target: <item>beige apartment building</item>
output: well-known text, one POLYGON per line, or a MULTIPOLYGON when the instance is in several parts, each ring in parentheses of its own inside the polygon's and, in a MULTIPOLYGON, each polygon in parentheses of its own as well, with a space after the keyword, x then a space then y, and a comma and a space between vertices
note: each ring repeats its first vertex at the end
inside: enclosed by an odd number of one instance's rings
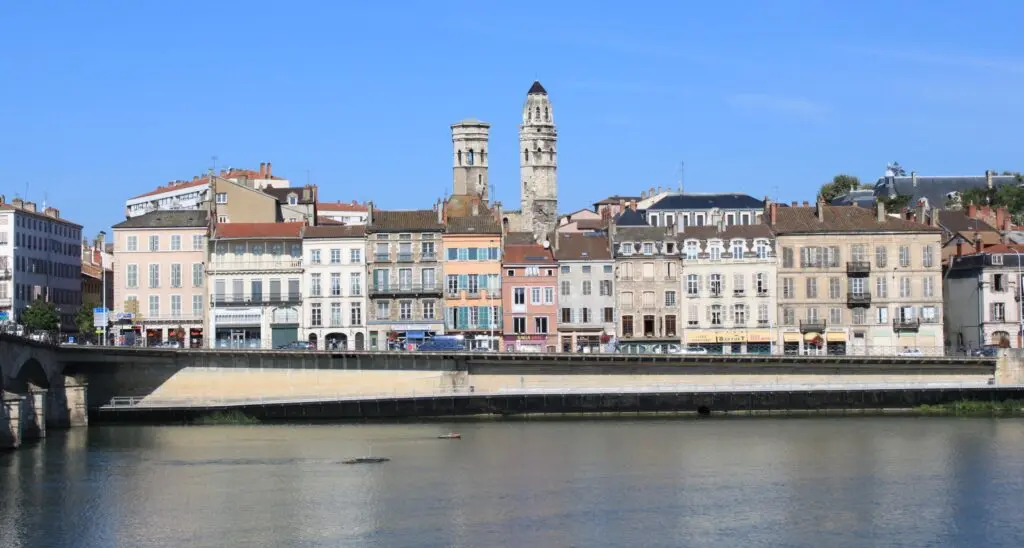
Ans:
POLYGON ((114 254, 113 285, 114 335, 118 344, 153 346, 172 341, 180 342, 185 347, 202 347, 204 343, 205 275, 204 266, 209 221, 207 212, 202 210, 159 211, 155 210, 126 220, 113 226, 114 254))
POLYGON ((775 351, 772 338, 776 312, 776 260, 773 233, 765 224, 726 224, 720 213, 715 213, 711 225, 684 227, 680 236, 683 274, 681 290, 683 311, 683 339, 687 345, 703 347, 712 353, 738 354, 742 353, 769 354, 775 351))
POLYGON ((894 355, 909 349, 918 349, 924 354, 941 355, 944 351, 942 320, 941 231, 930 217, 921 212, 917 219, 930 218, 925 223, 886 214, 881 204, 871 209, 849 206, 829 206, 820 200, 813 206, 780 207, 776 204, 766 203, 765 220, 775 232, 780 260, 778 270, 778 292, 779 342, 787 354, 894 355))
POLYGON ((611 230, 615 271, 615 290, 618 300, 618 325, 617 332, 619 347, 629 352, 645 352, 654 343, 680 343, 680 272, 679 235, 674 226, 665 227, 639 226, 619 226, 613 223, 611 230))

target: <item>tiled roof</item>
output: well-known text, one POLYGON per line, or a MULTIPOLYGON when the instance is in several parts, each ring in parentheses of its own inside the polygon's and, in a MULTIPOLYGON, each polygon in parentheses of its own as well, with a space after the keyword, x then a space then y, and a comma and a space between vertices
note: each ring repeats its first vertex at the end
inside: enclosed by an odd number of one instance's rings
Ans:
POLYGON ((862 232, 930 232, 939 231, 939 227, 932 227, 921 223, 887 215, 882 222, 876 221, 876 208, 864 208, 856 206, 842 206, 824 205, 824 220, 820 222, 816 216, 816 206, 777 208, 776 222, 772 227, 777 234, 799 233, 862 232))
POLYGON ((349 238, 363 238, 365 235, 365 226, 359 225, 328 225, 326 226, 314 226, 308 227, 304 230, 303 237, 305 239, 349 238))
POLYGON ((318 212, 367 212, 368 208, 365 204, 361 204, 354 201, 350 203, 338 202, 318 202, 317 205, 318 212))
POLYGON ((372 214, 372 223, 367 228, 367 232, 373 233, 378 232, 421 231, 434 231, 439 232, 443 230, 443 225, 438 222, 438 212, 433 210, 404 210, 398 211, 374 210, 372 214))
POLYGON ((505 238, 506 245, 517 245, 536 244, 537 242, 533 234, 529 232, 509 232, 505 238))
POLYGON ((149 212, 140 216, 132 217, 115 225, 111 228, 118 229, 171 228, 204 228, 208 226, 208 213, 204 210, 177 210, 163 211, 159 210, 149 212))
POLYGON ((971 218, 964 211, 945 210, 939 211, 939 224, 947 231, 952 233, 965 232, 993 232, 997 229, 981 219, 971 218))
POLYGON ((446 232, 454 234, 501 234, 501 228, 497 221, 490 215, 480 215, 476 216, 467 216, 451 217, 448 219, 446 232))
POLYGON ((316 187, 309 186, 307 187, 285 187, 281 188, 269 187, 262 189, 263 192, 274 197, 280 204, 287 204, 288 200, 288 196, 292 194, 296 195, 298 204, 313 204, 316 200, 316 187), (304 197, 307 193, 308 188, 308 197, 304 197))
POLYGON ((217 226, 214 235, 214 239, 246 239, 255 238, 278 239, 301 239, 304 222, 286 222, 284 223, 222 223, 217 226))
POLYGON ((558 248, 555 255, 558 260, 611 260, 611 254, 608 237, 603 233, 563 233, 558 235, 558 248))
POLYGON ((712 238, 729 239, 740 238, 744 239, 757 238, 770 238, 774 237, 772 230, 769 226, 762 224, 754 224, 750 225, 732 225, 724 227, 723 231, 719 232, 717 226, 693 226, 685 227, 683 232, 680 237, 686 239, 707 239, 712 238))
POLYGON ((764 201, 745 194, 732 193, 712 194, 671 194, 662 198, 647 208, 649 210, 696 210, 716 208, 723 209, 763 209, 764 201))
POLYGON ((552 265, 556 264, 553 254, 551 249, 538 244, 514 244, 510 245, 505 245, 503 252, 503 264, 510 265, 552 265))
POLYGON ((598 230, 606 228, 609 221, 609 219, 582 219, 575 221, 577 229, 582 230, 598 230))
POLYGON ((638 196, 624 196, 614 195, 594 203, 595 206, 602 205, 616 205, 621 202, 628 203, 632 201, 638 201, 642 199, 638 196))

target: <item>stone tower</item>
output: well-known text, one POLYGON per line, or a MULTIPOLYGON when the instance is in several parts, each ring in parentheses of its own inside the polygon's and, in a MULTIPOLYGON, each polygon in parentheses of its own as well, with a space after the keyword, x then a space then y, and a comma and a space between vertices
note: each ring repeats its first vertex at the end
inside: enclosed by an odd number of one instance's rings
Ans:
POLYGON ((523 224, 522 229, 539 236, 547 235, 555 229, 557 221, 557 153, 556 149, 557 135, 554 123, 553 112, 547 92, 539 82, 535 81, 528 92, 519 133, 520 142, 521 192, 523 224))
POLYGON ((451 125, 453 148, 453 195, 477 195, 486 203, 488 199, 488 152, 489 124, 475 119, 469 119, 451 125))

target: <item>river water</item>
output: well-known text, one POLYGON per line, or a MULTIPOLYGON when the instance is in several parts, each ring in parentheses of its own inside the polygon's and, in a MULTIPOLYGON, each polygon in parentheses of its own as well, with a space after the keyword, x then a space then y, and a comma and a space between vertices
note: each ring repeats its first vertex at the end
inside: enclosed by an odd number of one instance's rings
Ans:
POLYGON ((402 424, 278 426, 98 426, 51 434, 46 440, 0 456, 0 547, 139 547, 442 546, 481 547, 703 546, 840 547, 905 546, 1024 546, 1024 419, 848 417, 842 418, 646 419, 545 420, 402 424), (370 454, 393 459, 385 464, 345 466, 339 460, 370 454), (437 440, 436 436, 451 429, 463 433, 462 441, 437 440))

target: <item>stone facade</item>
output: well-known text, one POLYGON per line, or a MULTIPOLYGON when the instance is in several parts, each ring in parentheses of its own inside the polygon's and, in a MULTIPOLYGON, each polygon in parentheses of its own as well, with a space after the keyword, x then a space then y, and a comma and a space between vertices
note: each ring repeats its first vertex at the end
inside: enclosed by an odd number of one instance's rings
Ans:
POLYGON ((607 234, 598 232, 585 233, 558 233, 555 248, 555 256, 559 263, 558 282, 558 321, 559 349, 564 352, 600 352, 604 347, 602 339, 614 336, 616 323, 615 312, 614 266, 607 234))
POLYGON ((642 345, 650 343, 680 343, 680 303, 679 298, 681 262, 679 252, 679 236, 672 227, 664 228, 645 226, 617 226, 613 224, 611 232, 615 265, 615 289, 618 301, 617 313, 619 319, 617 333, 620 345, 642 345))
POLYGON ((468 119, 451 126, 453 147, 453 167, 454 195, 475 195, 481 197, 485 204, 488 199, 488 153, 489 124, 478 120, 468 119))
POLYGON ((307 227, 303 235, 303 261, 305 265, 303 289, 303 316, 300 337, 316 344, 318 349, 343 349, 366 350, 366 327, 367 301, 365 255, 366 239, 364 226, 329 226, 307 227))
POLYGON ((683 340, 687 345, 704 347, 713 353, 748 353, 767 354, 773 352, 772 333, 775 322, 775 304, 776 260, 773 235, 769 227, 762 225, 739 225, 725 226, 722 218, 716 215, 711 226, 685 228, 680 236, 682 240, 683 274, 681 287, 683 340))
POLYGON ((775 232, 780 260, 778 270, 778 301, 779 335, 785 352, 805 354, 894 355, 908 348, 916 348, 927 354, 940 355, 945 351, 942 329, 941 232, 931 221, 924 223, 887 215, 880 203, 874 210, 852 206, 832 206, 820 201, 816 205, 805 207, 780 207, 776 204, 768 204, 765 216, 775 232))
POLYGON ((553 110, 547 92, 538 82, 534 82, 528 93, 522 115, 522 124, 519 129, 521 178, 521 193, 523 224, 522 229, 539 236, 551 233, 557 225, 557 134, 554 122, 553 110))

